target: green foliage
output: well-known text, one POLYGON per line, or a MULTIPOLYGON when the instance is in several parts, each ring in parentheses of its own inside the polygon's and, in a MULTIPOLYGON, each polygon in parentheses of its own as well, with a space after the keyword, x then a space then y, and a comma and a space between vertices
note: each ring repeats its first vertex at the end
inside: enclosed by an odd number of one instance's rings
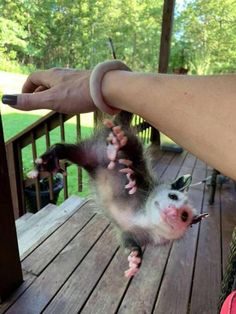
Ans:
MULTIPOLYGON (((35 68, 66 67, 91 68, 99 62, 112 57, 108 44, 108 37, 112 38, 116 49, 117 57, 125 61, 135 70, 156 71, 158 60, 158 55, 161 29, 163 0, 74 0, 0 0, 1 15, 0 20, 0 69, 27 72, 35 68)), ((184 67, 189 69, 189 73, 206 74, 236 71, 236 0, 185 0, 180 10, 177 4, 172 40, 172 47, 170 65, 170 72, 175 68, 184 67)))
MULTIPOLYGON (((15 28, 15 39, 11 40, 11 46, 2 41, 1 45, 5 48, 4 53, 9 58, 15 41, 14 58, 21 64, 33 64, 38 68, 48 68, 53 66, 90 68, 99 62, 112 57, 108 45, 108 36, 113 39, 118 57, 124 60, 136 69, 155 70, 157 51, 159 46, 161 26, 162 0, 155 1, 149 0, 142 1, 138 0, 77 0, 73 1, 65 0, 30 0, 1 0, 0 7, 3 19, 7 19, 20 26, 15 28)), ((13 28, 9 26, 9 32, 13 28)))
POLYGON ((174 35, 172 47, 172 52, 171 65, 173 69, 176 65, 188 68, 191 74, 208 74, 226 72, 234 72, 236 69, 236 52, 235 48, 236 44, 236 2, 232 0, 193 0, 184 2, 186 3, 184 10, 178 14, 175 20, 174 35))
POLYGON ((17 60, 11 60, 7 59, 5 55, 1 55, 1 51, 0 53, 0 69, 1 71, 12 72, 16 73, 29 74, 36 70, 36 68, 34 65, 30 64, 24 65, 20 64, 17 60))

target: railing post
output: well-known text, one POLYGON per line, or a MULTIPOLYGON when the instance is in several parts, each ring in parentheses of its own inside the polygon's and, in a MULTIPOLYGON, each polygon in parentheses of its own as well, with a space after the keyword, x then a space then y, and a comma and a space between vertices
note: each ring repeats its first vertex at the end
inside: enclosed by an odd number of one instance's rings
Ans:
POLYGON ((3 135, 2 123, 0 114, 0 192, 1 190, 0 197, 0 303, 15 289, 21 284, 23 280, 18 248, 14 218, 12 201, 10 187, 7 163, 6 156, 5 145, 3 135))
MULTIPOLYGON (((159 59, 158 72, 161 73, 167 73, 168 69, 171 42, 172 28, 174 15, 175 1, 176 0, 164 0, 163 7, 162 22, 161 43, 160 41, 159 59)), ((151 141, 160 144, 160 135, 159 131, 152 127, 151 141)))

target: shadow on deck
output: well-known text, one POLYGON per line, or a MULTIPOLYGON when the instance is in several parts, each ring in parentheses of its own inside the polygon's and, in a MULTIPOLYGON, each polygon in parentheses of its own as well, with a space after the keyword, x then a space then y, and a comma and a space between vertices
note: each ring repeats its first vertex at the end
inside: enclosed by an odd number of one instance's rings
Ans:
MULTIPOLYGON (((211 216, 198 225, 192 227, 182 240, 160 247, 154 248, 148 247, 145 252, 141 270, 135 278, 128 280, 122 275, 127 266, 127 257, 119 247, 109 222, 98 215, 94 215, 90 201, 84 204, 58 228, 22 260, 22 266, 24 270, 24 283, 9 300, 0 306, 0 313, 34 314, 39 313, 66 313, 70 314, 77 313, 135 313, 182 314, 217 313, 217 304, 220 292, 220 284, 233 228, 236 224, 236 196, 234 183, 230 181, 217 190, 214 205, 208 206, 208 188, 202 184, 191 188, 189 193, 193 204, 198 212, 208 212, 211 216)), ((158 152, 155 169, 159 177, 164 180, 171 180, 178 175, 192 173, 194 182, 200 181, 208 175, 211 169, 207 165, 188 153, 177 154, 158 152)))

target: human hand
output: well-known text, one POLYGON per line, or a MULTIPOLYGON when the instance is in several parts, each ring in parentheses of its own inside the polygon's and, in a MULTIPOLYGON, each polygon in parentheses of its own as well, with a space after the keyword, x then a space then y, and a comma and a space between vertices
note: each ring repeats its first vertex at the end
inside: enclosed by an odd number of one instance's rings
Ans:
POLYGON ((48 70, 35 72, 30 74, 23 86, 22 90, 22 94, 16 95, 3 95, 2 102, 10 105, 17 109, 28 111, 38 109, 48 109, 63 113, 82 113, 94 111, 96 108, 90 95, 89 82, 91 71, 84 71, 62 68, 53 68, 48 70))

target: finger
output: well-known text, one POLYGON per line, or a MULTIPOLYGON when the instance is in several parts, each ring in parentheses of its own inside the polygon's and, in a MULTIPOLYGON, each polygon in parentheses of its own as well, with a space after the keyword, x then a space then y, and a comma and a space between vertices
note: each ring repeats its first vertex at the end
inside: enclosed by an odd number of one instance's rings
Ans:
POLYGON ((47 90, 35 93, 25 93, 17 95, 16 94, 17 98, 16 105, 13 107, 16 109, 24 110, 26 111, 38 109, 53 109, 53 103, 52 98, 53 100, 51 89, 50 89, 48 90, 47 90))
POLYGON ((22 93, 30 93, 35 92, 38 87, 40 86, 44 86, 45 88, 45 89, 50 87, 51 86, 49 80, 49 75, 48 71, 38 71, 29 75, 24 84, 22 88, 22 93))
POLYGON ((36 93, 39 92, 49 89, 48 88, 44 86, 40 86, 36 88, 34 92, 36 93))

